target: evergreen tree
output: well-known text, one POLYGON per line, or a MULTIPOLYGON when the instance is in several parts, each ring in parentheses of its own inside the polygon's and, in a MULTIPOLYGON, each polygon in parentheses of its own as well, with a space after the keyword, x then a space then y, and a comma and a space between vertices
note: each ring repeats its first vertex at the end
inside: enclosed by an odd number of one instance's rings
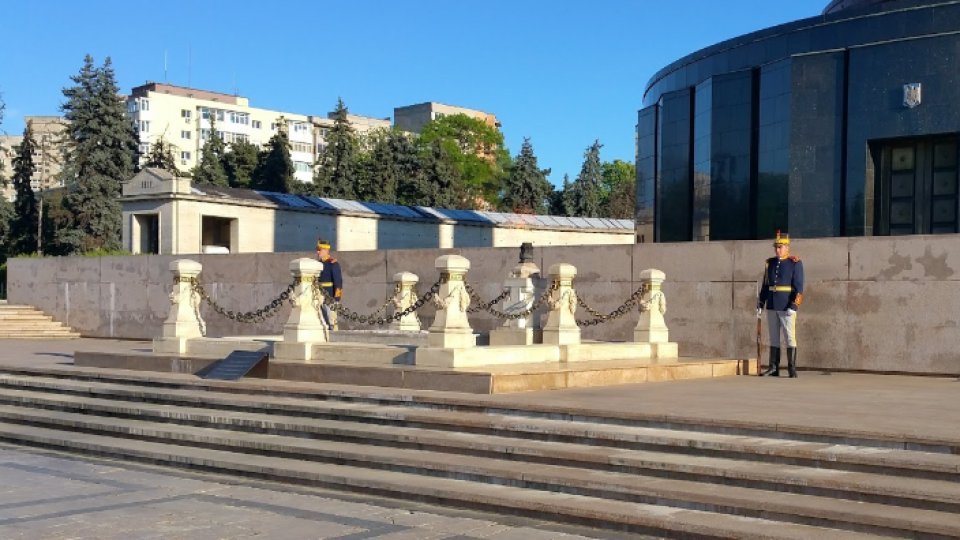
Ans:
POLYGON ((576 201, 575 188, 573 184, 569 179, 569 175, 565 174, 563 179, 562 188, 558 195, 557 205, 558 215, 569 216, 576 216, 576 201))
POLYGON ((602 146, 597 139, 585 152, 585 158, 580 173, 572 186, 572 195, 573 211, 570 215, 585 217, 601 217, 602 213, 601 205, 603 192, 603 182, 602 171, 599 156, 599 151, 602 146))
POLYGON ((253 188, 257 190, 285 193, 290 193, 295 184, 294 167, 290 154, 290 147, 285 118, 281 116, 277 122, 277 133, 271 138, 266 147, 258 156, 258 162, 253 177, 253 188))
MULTIPOLYGON (((401 192, 407 192, 419 173, 419 163, 416 146, 408 134, 394 129, 373 131, 369 137, 371 149, 364 170, 365 182, 369 187, 366 200, 388 203, 396 203, 401 192)), ((419 204, 414 200, 403 204, 419 204)))
POLYGON ((156 168, 165 170, 170 172, 175 176, 181 176, 181 171, 177 168, 174 153, 175 147, 170 143, 166 142, 162 136, 157 142, 152 145, 144 163, 144 167, 156 168))
POLYGON ((192 172, 193 182, 197 184, 209 184, 219 186, 228 186, 228 177, 223 165, 225 152, 225 146, 216 129, 215 111, 209 110, 210 133, 201 150, 201 158, 197 165, 192 172))
POLYGON ((133 175, 137 158, 137 137, 120 98, 111 62, 108 56, 100 68, 94 68, 92 56, 87 55, 79 73, 71 78, 75 85, 64 89, 63 93, 67 100, 62 106, 67 125, 66 131, 67 145, 64 173, 68 192, 63 203, 71 216, 72 226, 61 230, 57 242, 65 245, 70 253, 90 251, 95 249, 118 250, 121 246, 121 210, 118 198, 121 192, 121 184, 133 175))
POLYGON ((230 186, 234 187, 249 188, 252 184, 252 180, 258 161, 259 147, 249 141, 241 140, 230 144, 229 150, 224 156, 223 164, 228 180, 230 186))
POLYGON ((361 185, 358 167, 359 151, 356 133, 348 121, 348 110, 342 99, 338 99, 336 110, 332 113, 333 125, 326 137, 326 144, 319 158, 314 180, 315 188, 319 195, 347 199, 363 199, 372 191, 369 185, 361 185))
POLYGON ((442 208, 464 208, 469 193, 462 177, 441 141, 434 141, 426 150, 421 158, 422 170, 421 178, 417 190, 424 206, 430 206, 442 208))
POLYGON ((545 175, 550 174, 550 169, 541 170, 538 166, 537 159, 533 151, 529 138, 525 138, 520 151, 509 170, 509 174, 505 183, 501 204, 504 209, 511 212, 533 214, 542 214, 552 191, 552 187, 545 175))
POLYGON ((14 202, 14 214, 9 233, 9 255, 15 255, 33 253, 37 251, 37 239, 39 214, 36 197, 31 184, 35 170, 33 156, 36 150, 36 144, 33 138, 32 126, 29 121, 23 133, 23 142, 16 148, 16 152, 13 162, 13 181, 16 192, 16 198, 14 202))

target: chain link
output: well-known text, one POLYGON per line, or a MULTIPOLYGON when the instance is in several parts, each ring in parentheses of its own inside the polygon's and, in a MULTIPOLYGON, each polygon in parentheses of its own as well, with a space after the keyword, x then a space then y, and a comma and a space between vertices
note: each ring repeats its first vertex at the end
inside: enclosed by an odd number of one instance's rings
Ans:
MULTIPOLYGON (((639 300, 648 288, 648 284, 644 283, 636 290, 631 295, 624 303, 612 312, 605 314, 594 309, 587 304, 580 295, 577 295, 577 303, 592 315, 594 319, 580 320, 576 320, 577 326, 593 326, 605 323, 619 318, 630 312, 633 307, 637 305, 639 300)), ((649 305, 641 305, 641 311, 649 309, 649 305)))
POLYGON ((482 311, 488 311, 495 305, 501 302, 510 295, 510 289, 508 288, 503 290, 499 296, 490 301, 485 303, 480 300, 479 296, 471 285, 465 282, 464 285, 471 298, 477 304, 467 309, 467 313, 476 313, 482 311))
MULTIPOLYGON (((491 306, 497 302, 491 302, 490 305, 484 307, 484 310, 498 318, 506 320, 516 320, 528 317, 544 304, 559 287, 559 281, 552 281, 550 286, 544 292, 529 308, 521 311, 508 313, 496 309, 491 306)), ((475 300, 479 301, 475 292, 468 284, 465 284, 468 292, 475 300)), ((504 292, 510 293, 509 289, 504 292)), ((505 297, 507 295, 500 295, 505 297)))
MULTIPOLYGON (((371 315, 361 315, 347 308, 337 301, 329 296, 318 283, 314 281, 315 298, 323 298, 320 304, 324 304, 339 315, 350 321, 371 325, 382 325, 397 321, 413 312, 418 310, 438 293, 441 282, 437 281, 424 296, 418 296, 416 301, 405 309, 388 316, 379 315, 392 301, 396 294, 382 307, 371 315)), ((315 305, 319 313, 321 306, 315 305)), ((397 289, 399 292, 399 283, 397 289)))
MULTIPOLYGON (((193 291, 217 313, 227 318, 238 322, 251 324, 263 322, 277 314, 284 303, 288 301, 298 282, 295 278, 281 294, 263 307, 254 311, 244 312, 236 312, 228 310, 217 303, 205 290, 196 278, 188 278, 188 281, 193 291)), ((184 281, 175 279, 175 283, 184 281)))

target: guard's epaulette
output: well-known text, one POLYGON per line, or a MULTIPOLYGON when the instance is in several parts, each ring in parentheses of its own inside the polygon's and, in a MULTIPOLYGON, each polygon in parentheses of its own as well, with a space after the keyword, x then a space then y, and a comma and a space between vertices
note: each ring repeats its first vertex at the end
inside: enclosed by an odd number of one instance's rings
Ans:
POLYGON ((334 258, 332 257, 330 258, 329 258, 327 262, 331 263, 335 263, 338 261, 334 258))
POLYGON ((798 262, 800 261, 800 257, 798 256, 791 256, 789 257, 792 262, 798 262))

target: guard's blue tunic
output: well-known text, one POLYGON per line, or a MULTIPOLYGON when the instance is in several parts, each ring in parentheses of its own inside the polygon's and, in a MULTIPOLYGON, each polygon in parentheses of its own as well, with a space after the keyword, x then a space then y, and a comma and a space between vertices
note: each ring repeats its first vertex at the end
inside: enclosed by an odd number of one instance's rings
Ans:
POLYGON ((321 287, 327 295, 337 300, 341 299, 343 286, 341 268, 339 263, 335 258, 329 257, 327 259, 319 261, 324 265, 319 277, 321 287))
POLYGON ((767 259, 763 282, 758 301, 758 307, 776 311, 784 311, 788 309, 797 310, 803 299, 804 279, 803 264, 798 257, 791 256, 781 259, 774 257, 767 259))

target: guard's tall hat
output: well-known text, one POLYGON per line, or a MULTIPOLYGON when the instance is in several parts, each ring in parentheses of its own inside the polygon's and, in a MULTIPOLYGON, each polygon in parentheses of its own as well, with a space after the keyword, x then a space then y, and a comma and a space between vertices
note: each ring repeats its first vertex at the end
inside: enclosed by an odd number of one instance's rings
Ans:
POLYGON ((776 232, 776 238, 775 236, 774 246, 781 245, 790 245, 790 239, 788 233, 783 233, 778 229, 776 232))
POLYGON ((325 240, 321 239, 317 241, 316 248, 317 250, 324 249, 330 249, 331 247, 330 243, 325 240))

